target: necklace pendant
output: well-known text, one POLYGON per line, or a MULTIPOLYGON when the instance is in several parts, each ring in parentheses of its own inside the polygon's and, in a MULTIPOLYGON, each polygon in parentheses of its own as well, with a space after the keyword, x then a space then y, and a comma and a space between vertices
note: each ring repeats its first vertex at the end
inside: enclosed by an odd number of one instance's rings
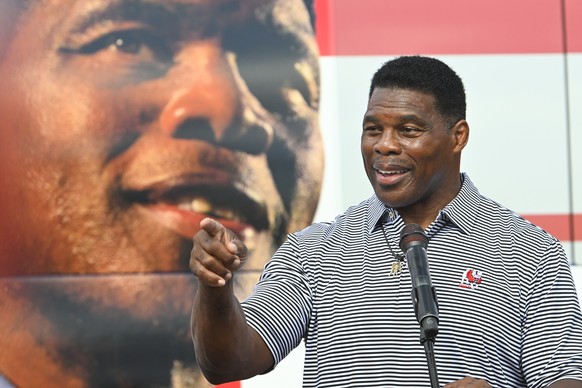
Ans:
POLYGON ((390 270, 389 276, 392 277, 400 275, 402 272, 402 264, 398 261, 393 263, 392 262, 391 268, 391 272, 390 270))
POLYGON ((391 270, 389 274, 390 277, 398 276, 402 273, 404 266, 404 257, 401 255, 397 255, 393 258, 396 260, 392 263, 391 268, 391 270))

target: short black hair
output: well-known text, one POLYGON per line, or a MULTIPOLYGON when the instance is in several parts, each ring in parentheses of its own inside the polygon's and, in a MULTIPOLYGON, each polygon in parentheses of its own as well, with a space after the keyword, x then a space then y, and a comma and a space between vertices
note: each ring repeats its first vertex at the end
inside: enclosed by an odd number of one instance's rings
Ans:
POLYGON ((447 65, 438 59, 422 56, 401 56, 386 62, 377 70, 372 79, 368 97, 370 98, 375 88, 385 88, 408 89, 425 93, 434 96, 436 110, 441 114, 450 128, 458 121, 466 118, 466 98, 464 86, 460 77, 447 65))

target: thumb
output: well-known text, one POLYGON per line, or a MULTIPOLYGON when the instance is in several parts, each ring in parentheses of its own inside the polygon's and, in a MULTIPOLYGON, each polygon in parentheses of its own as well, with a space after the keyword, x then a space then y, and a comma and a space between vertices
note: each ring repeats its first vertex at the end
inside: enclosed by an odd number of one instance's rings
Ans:
POLYGON ((219 222, 210 218, 206 218, 201 221, 200 225, 203 230, 207 232, 210 236, 218 238, 222 243, 233 255, 237 255, 241 260, 245 260, 248 255, 248 248, 238 236, 232 231, 226 228, 219 222))
POLYGON ((248 255, 248 248, 240 238, 233 232, 231 230, 225 229, 225 234, 224 238, 225 240, 225 244, 228 250, 233 254, 238 256, 241 260, 245 260, 248 255))

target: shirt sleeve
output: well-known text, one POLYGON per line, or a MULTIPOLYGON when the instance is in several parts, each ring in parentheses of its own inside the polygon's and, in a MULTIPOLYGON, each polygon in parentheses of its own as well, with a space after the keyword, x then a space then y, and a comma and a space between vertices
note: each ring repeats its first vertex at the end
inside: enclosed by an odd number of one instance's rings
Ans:
POLYGON ((582 315, 569 262, 561 245, 554 239, 547 247, 531 280, 530 286, 525 297, 525 306, 523 318, 522 341, 522 369, 528 387, 544 388, 556 381, 568 378, 582 380, 582 315))
POLYGON ((253 292, 242 304, 248 324, 259 333, 269 348, 273 355, 276 365, 300 343, 306 332, 313 305, 308 278, 300 257, 296 235, 289 235, 288 239, 278 250, 266 266, 253 292))

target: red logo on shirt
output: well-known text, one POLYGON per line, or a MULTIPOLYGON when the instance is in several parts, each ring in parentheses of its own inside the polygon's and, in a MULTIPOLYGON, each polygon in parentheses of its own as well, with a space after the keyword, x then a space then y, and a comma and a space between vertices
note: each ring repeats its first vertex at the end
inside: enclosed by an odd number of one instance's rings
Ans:
POLYGON ((459 285, 460 287, 465 288, 476 289, 481 284, 482 280, 482 271, 474 269, 468 269, 464 271, 461 281, 459 285))

